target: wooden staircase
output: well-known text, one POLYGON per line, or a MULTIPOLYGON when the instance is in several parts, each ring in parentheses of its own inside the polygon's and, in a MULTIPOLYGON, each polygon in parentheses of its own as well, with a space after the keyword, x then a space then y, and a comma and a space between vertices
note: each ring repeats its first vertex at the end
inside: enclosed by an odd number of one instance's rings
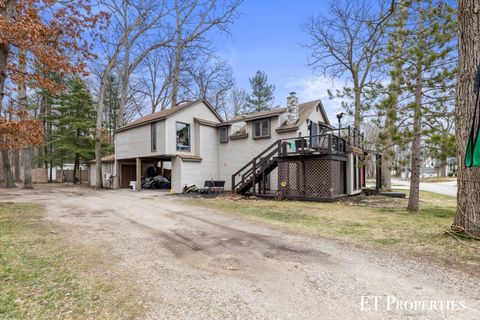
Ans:
POLYGON ((273 170, 277 168, 278 164, 275 157, 280 155, 281 141, 279 140, 272 144, 238 171, 232 175, 232 190, 240 194, 246 194, 251 190, 253 195, 265 193, 267 192, 266 184, 266 180, 268 176, 273 170))
POLYGON ((250 192, 254 195, 263 195, 267 194, 267 188, 266 184, 269 174, 278 167, 276 157, 285 157, 294 156, 298 157, 319 156, 337 156, 345 157, 347 146, 356 146, 363 147, 363 135, 357 134, 355 129, 349 128, 344 128, 324 130, 318 135, 302 137, 297 137, 277 140, 239 170, 232 175, 232 191, 241 194, 245 194, 250 192))

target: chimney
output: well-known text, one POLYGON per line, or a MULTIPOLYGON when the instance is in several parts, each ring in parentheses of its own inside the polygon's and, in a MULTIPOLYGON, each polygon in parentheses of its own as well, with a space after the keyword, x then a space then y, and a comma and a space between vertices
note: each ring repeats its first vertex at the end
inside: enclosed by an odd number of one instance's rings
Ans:
POLYGON ((299 115, 298 99, 295 92, 291 92, 289 96, 288 98, 287 96, 287 110, 288 114, 287 123, 288 125, 294 124, 298 121, 299 115))

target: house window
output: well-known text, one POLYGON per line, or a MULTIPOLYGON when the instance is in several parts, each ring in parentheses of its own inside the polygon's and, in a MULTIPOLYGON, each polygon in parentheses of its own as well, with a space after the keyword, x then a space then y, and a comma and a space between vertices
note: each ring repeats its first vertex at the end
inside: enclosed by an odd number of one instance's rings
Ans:
POLYGON ((151 152, 156 152, 157 150, 157 138, 156 123, 152 123, 151 126, 151 152))
POLYGON ((176 147, 177 151, 190 151, 190 125, 185 123, 177 122, 176 125, 176 147))
POLYGON ((270 137, 270 120, 268 119, 263 119, 265 120, 261 120, 253 122, 253 138, 259 138, 270 137))
POLYGON ((228 141, 228 127, 221 127, 219 131, 219 139, 221 143, 229 142, 228 141))

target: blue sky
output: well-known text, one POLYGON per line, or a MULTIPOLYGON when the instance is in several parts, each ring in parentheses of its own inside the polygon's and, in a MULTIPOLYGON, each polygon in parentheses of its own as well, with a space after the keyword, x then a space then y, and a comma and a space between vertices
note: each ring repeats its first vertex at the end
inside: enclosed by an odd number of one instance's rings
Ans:
POLYGON ((308 49, 301 46, 308 41, 308 36, 301 29, 301 24, 305 22, 309 15, 326 12, 329 0, 276 0, 245 0, 240 10, 242 15, 230 29, 231 35, 227 36, 221 35, 216 38, 216 45, 219 55, 229 60, 233 68, 238 87, 244 87, 248 92, 250 88, 248 80, 258 70, 266 71, 270 82, 276 86, 275 95, 275 104, 284 106, 288 93, 296 90, 300 102, 321 98, 331 121, 334 117, 333 113, 339 110, 341 102, 328 99, 327 89, 333 87, 333 83, 329 80, 313 74, 311 69, 307 65, 308 49))

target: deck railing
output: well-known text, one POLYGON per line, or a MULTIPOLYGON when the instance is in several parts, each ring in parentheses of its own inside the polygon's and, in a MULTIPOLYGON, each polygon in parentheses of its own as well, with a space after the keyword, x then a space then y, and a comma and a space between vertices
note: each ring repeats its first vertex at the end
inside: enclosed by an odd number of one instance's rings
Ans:
POLYGON ((272 163, 275 164, 275 157, 291 156, 298 155, 311 155, 315 154, 324 155, 345 155, 347 150, 347 146, 352 146, 361 147, 363 144, 363 136, 351 127, 345 128, 322 130, 320 134, 311 136, 298 137, 286 139, 281 139, 276 141, 232 175, 232 190, 235 191, 240 188, 252 186, 255 195, 255 188, 258 182, 265 190, 265 171, 268 167, 271 170, 272 163))
POLYGON ((280 156, 304 155, 311 154, 321 154, 342 155, 346 153, 347 141, 340 137, 331 133, 322 133, 322 134, 313 136, 301 137, 280 140, 281 149, 279 153, 280 156))
POLYGON ((362 133, 358 130, 351 126, 346 127, 331 129, 325 129, 321 130, 320 135, 326 134, 330 133, 347 141, 347 145, 350 146, 356 147, 363 148, 364 140, 364 134, 362 133))

